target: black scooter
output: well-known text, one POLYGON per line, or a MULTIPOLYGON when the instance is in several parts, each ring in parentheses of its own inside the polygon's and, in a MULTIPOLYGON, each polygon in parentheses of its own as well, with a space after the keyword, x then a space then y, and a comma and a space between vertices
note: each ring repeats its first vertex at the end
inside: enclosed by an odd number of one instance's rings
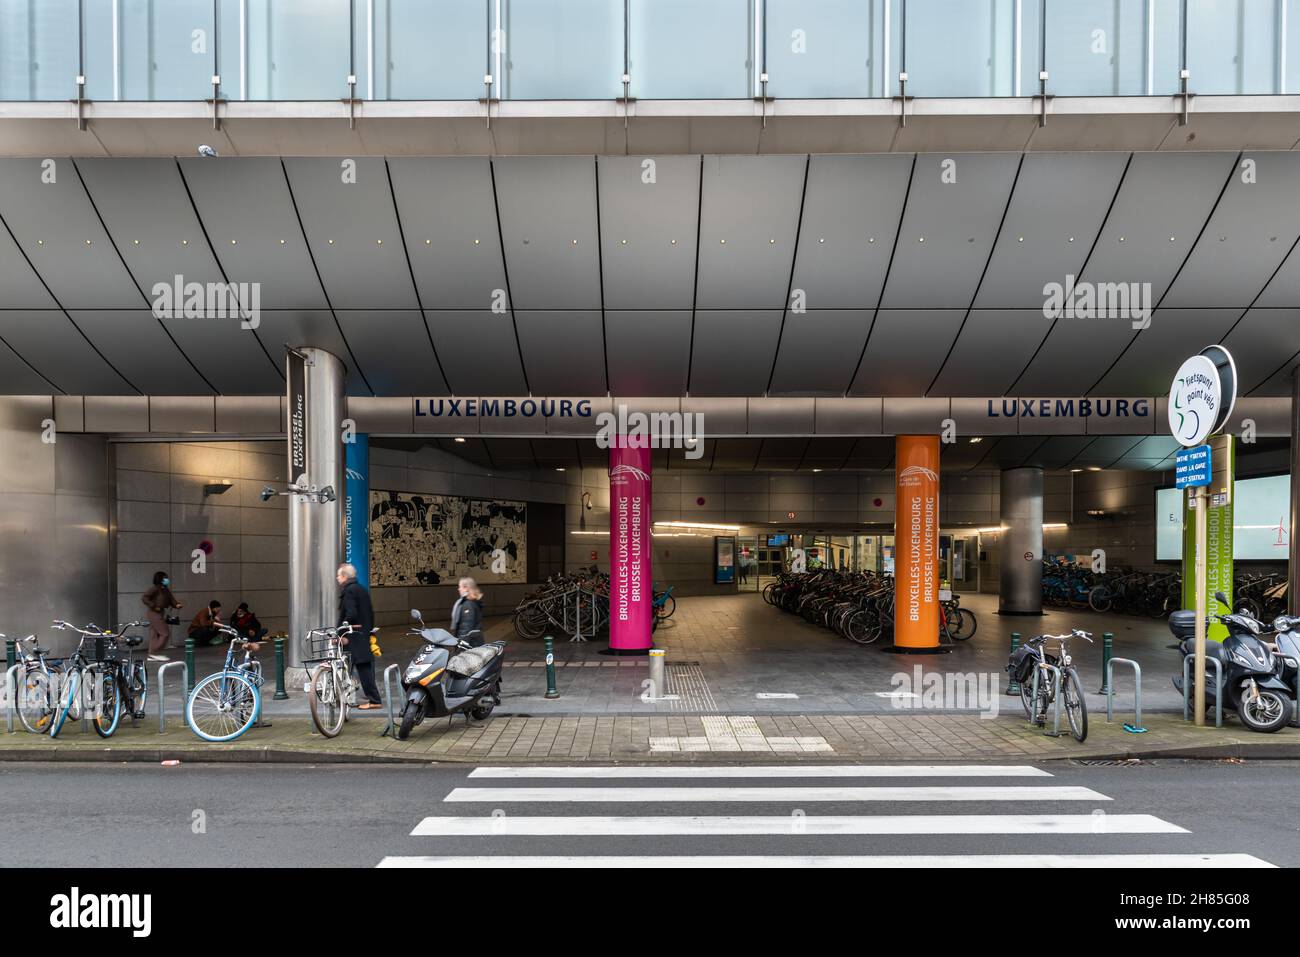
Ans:
MULTIPOLYGON (((1206 655, 1218 659, 1222 667, 1222 682, 1216 682, 1212 673, 1207 671, 1206 706, 1214 707, 1220 688, 1224 689, 1223 705, 1225 710, 1235 711, 1245 726, 1252 731, 1267 733, 1275 732, 1290 722, 1296 692, 1293 679, 1291 683, 1284 680, 1282 663, 1261 636, 1267 632, 1267 626, 1241 611, 1233 614, 1211 617, 1227 626, 1230 635, 1222 642, 1206 641, 1206 655)), ((1169 627, 1176 638, 1180 639, 1179 649, 1184 658, 1195 655, 1195 611, 1177 611, 1170 616, 1169 627)), ((1183 684, 1181 676, 1174 678, 1174 685, 1181 693, 1183 684)), ((1231 605, 1221 592, 1215 596, 1226 607, 1231 605)))
POLYGON ((444 629, 426 627, 419 610, 411 609, 411 616, 418 626, 412 633, 420 636, 426 643, 407 666, 401 680, 406 697, 397 732, 398 739, 407 740, 413 727, 429 716, 440 717, 462 712, 467 713, 467 719, 486 720, 500 701, 501 673, 504 657, 505 642, 499 641, 475 647, 461 641, 444 629))

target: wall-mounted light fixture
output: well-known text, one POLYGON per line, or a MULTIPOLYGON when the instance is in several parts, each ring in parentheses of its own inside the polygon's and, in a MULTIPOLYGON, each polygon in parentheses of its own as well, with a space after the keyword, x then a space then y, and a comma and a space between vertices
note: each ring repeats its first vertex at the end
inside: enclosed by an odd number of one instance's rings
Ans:
POLYGON ((223 494, 233 486, 233 481, 226 479, 214 480, 203 485, 203 497, 206 498, 211 495, 219 495, 223 494))

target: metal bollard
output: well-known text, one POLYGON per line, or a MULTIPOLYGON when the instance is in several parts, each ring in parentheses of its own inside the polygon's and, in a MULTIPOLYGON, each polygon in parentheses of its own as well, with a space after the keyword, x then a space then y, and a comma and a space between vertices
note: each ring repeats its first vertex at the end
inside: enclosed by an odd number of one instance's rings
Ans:
POLYGON ((1111 658, 1107 663, 1107 669, 1104 683, 1107 697, 1107 722, 1112 721, 1114 692, 1113 667, 1116 663, 1131 665, 1134 671, 1135 683, 1135 719, 1132 725, 1126 725, 1125 729, 1133 728, 1134 733, 1143 733, 1146 729, 1142 726, 1141 717, 1141 669, 1139 664, 1134 660, 1123 658, 1111 658))
POLYGON ((194 656, 195 648, 195 640, 191 637, 187 637, 185 643, 186 684, 185 691, 187 697, 193 690, 193 682, 195 674, 195 660, 194 656))
MULTIPOLYGON (((1009 684, 1005 692, 1008 696, 1021 694, 1019 684, 1016 680, 1014 673, 1011 673, 1009 684)), ((1011 656, 1014 656, 1020 645, 1020 634, 1013 632, 1011 635, 1011 656)))
POLYGON ((273 700, 283 700, 288 699, 285 683, 285 662, 284 653, 286 640, 283 636, 274 638, 276 674, 276 687, 273 700))
POLYGON ((554 638, 547 635, 544 639, 547 689, 545 695, 545 699, 556 699, 560 697, 556 684, 554 657, 554 638))
POLYGON ((5 642, 6 660, 6 668, 13 668, 17 661, 16 650, 16 643, 15 639, 6 638, 5 642))
POLYGON ((1113 633, 1107 632, 1103 634, 1102 659, 1103 683, 1098 693, 1101 694, 1110 694, 1111 692, 1109 663, 1112 659, 1113 651, 1113 633))
MULTIPOLYGON (((164 663, 157 671, 159 719, 159 733, 163 734, 165 729, 166 695, 165 673, 168 668, 179 667, 183 669, 182 688, 189 686, 189 667, 183 662, 172 662, 164 663)), ((186 716, 186 701, 187 695, 183 695, 181 705, 182 723, 188 728, 188 722, 186 716)))
POLYGON ((653 692, 653 698, 658 699, 665 696, 665 649, 650 649, 649 654, 649 676, 653 692))
MULTIPOLYGON (((395 737, 396 723, 396 715, 395 710, 396 696, 393 691, 391 680, 393 675, 400 672, 400 665, 394 663, 386 667, 383 674, 384 689, 388 712, 388 724, 380 731, 380 736, 387 736, 392 732, 395 737)), ((400 690, 400 677, 398 686, 400 690)))
POLYGON ((17 673, 21 666, 13 663, 7 670, 5 676, 5 690, 8 700, 6 709, 7 715, 7 732, 10 734, 14 733, 14 718, 17 707, 17 673))

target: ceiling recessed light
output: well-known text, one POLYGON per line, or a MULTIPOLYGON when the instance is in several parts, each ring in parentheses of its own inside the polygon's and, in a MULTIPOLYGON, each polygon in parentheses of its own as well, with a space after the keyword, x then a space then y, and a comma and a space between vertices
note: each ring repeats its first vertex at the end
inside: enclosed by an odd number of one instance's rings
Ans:
POLYGON ((182 247, 183 246, 187 246, 188 244, 188 240, 184 238, 181 242, 182 247))
POLYGON ((332 245, 334 244, 334 240, 332 239, 328 239, 327 242, 328 244, 332 245))
POLYGON ((1017 241, 1020 243, 1024 243, 1024 237, 1020 236, 1017 241))
POLYGON ((85 240, 85 245, 89 246, 92 245, 92 240, 88 239, 85 240))
POLYGON ((926 239, 922 236, 918 238, 918 242, 920 243, 924 243, 926 239))
POLYGON ((623 245, 627 245, 628 240, 625 238, 621 240, 621 244, 623 245))
POLYGON ((134 239, 136 240, 133 240, 133 245, 138 246, 140 245, 140 241, 138 239, 134 239))
POLYGON ((43 239, 38 239, 37 242, 38 245, 43 245, 44 243, 43 239))
POLYGON ((563 467, 556 467, 555 471, 560 472, 565 472, 567 468, 563 467))
POLYGON ((287 240, 281 239, 280 238, 279 243, 281 245, 285 245, 287 240))
POLYGON ((230 241, 231 246, 236 245, 237 241, 238 240, 232 239, 230 241))
POLYGON ((453 441, 456 443, 465 443, 466 439, 464 437, 456 436, 453 441))
POLYGON ((675 238, 670 240, 670 244, 674 244, 673 245, 677 244, 677 240, 675 238))
POLYGON ((578 240, 576 238, 571 241, 573 246, 578 244, 578 240))
POLYGON ((378 239, 377 240, 377 244, 382 246, 383 242, 382 238, 378 239))
POLYGON ((726 240, 727 239, 723 238, 719 240, 721 244, 726 244, 726 240))
POLYGON ((971 444, 977 444, 983 441, 982 437, 973 437, 969 440, 971 444))
POLYGON ((774 238, 770 238, 769 240, 769 244, 773 244, 775 243, 775 239, 774 238))

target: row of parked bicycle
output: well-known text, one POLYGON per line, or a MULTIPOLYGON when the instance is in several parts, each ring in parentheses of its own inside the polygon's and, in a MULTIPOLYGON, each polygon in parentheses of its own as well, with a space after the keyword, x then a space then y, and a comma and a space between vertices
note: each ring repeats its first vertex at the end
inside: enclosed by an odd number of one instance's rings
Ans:
MULTIPOLYGON (((891 575, 868 571, 842 572, 827 569, 802 573, 784 572, 763 588, 762 597, 768 603, 835 632, 859 644, 871 644, 885 634, 892 634, 894 611, 894 581, 891 575)), ((969 609, 961 608, 959 595, 948 594, 940 600, 940 633, 953 641, 967 640, 976 633, 977 619, 969 609)))
MULTIPOLYGON (((100 737, 109 738, 118 730, 124 717, 136 721, 144 718, 150 680, 145 663, 134 656, 145 635, 129 633, 149 626, 137 620, 110 631, 91 624, 84 629, 56 619, 53 629, 76 632, 81 637, 75 650, 65 658, 53 658, 32 634, 14 643, 19 659, 9 705, 29 732, 57 737, 69 721, 85 719, 100 737)), ((462 713, 484 721, 499 702, 504 641, 472 646, 442 629, 427 627, 415 608, 412 634, 421 638, 423 645, 401 674, 402 707, 390 730, 403 740, 425 717, 462 713)), ((196 681, 188 693, 183 711, 186 724, 202 741, 231 742, 261 722, 263 673, 255 653, 259 643, 224 624, 215 627, 229 643, 221 669, 196 681)), ((358 628, 347 623, 311 630, 302 640, 304 664, 309 667, 306 688, 311 716, 317 731, 327 737, 338 736, 357 702, 360 683, 345 645, 358 628)))
MULTIPOLYGON (((1098 573, 1088 568, 1044 560, 1042 583, 1044 604, 1060 607, 1087 608, 1100 613, 1112 613, 1164 618, 1183 607, 1183 582, 1180 572, 1157 572, 1120 568, 1098 573)), ((1242 573, 1236 576, 1234 582, 1234 606, 1261 620, 1269 620, 1285 612, 1287 585, 1285 577, 1279 574, 1242 573)))
MULTIPOLYGON (((541 638, 548 634, 571 637, 575 635, 593 636, 606 631, 609 621, 610 576, 592 565, 567 574, 551 576, 538 588, 524 597, 514 610, 513 623, 516 636, 530 640, 541 638)), ((674 614, 676 605, 672 585, 661 591, 653 591, 652 631, 674 614)))

